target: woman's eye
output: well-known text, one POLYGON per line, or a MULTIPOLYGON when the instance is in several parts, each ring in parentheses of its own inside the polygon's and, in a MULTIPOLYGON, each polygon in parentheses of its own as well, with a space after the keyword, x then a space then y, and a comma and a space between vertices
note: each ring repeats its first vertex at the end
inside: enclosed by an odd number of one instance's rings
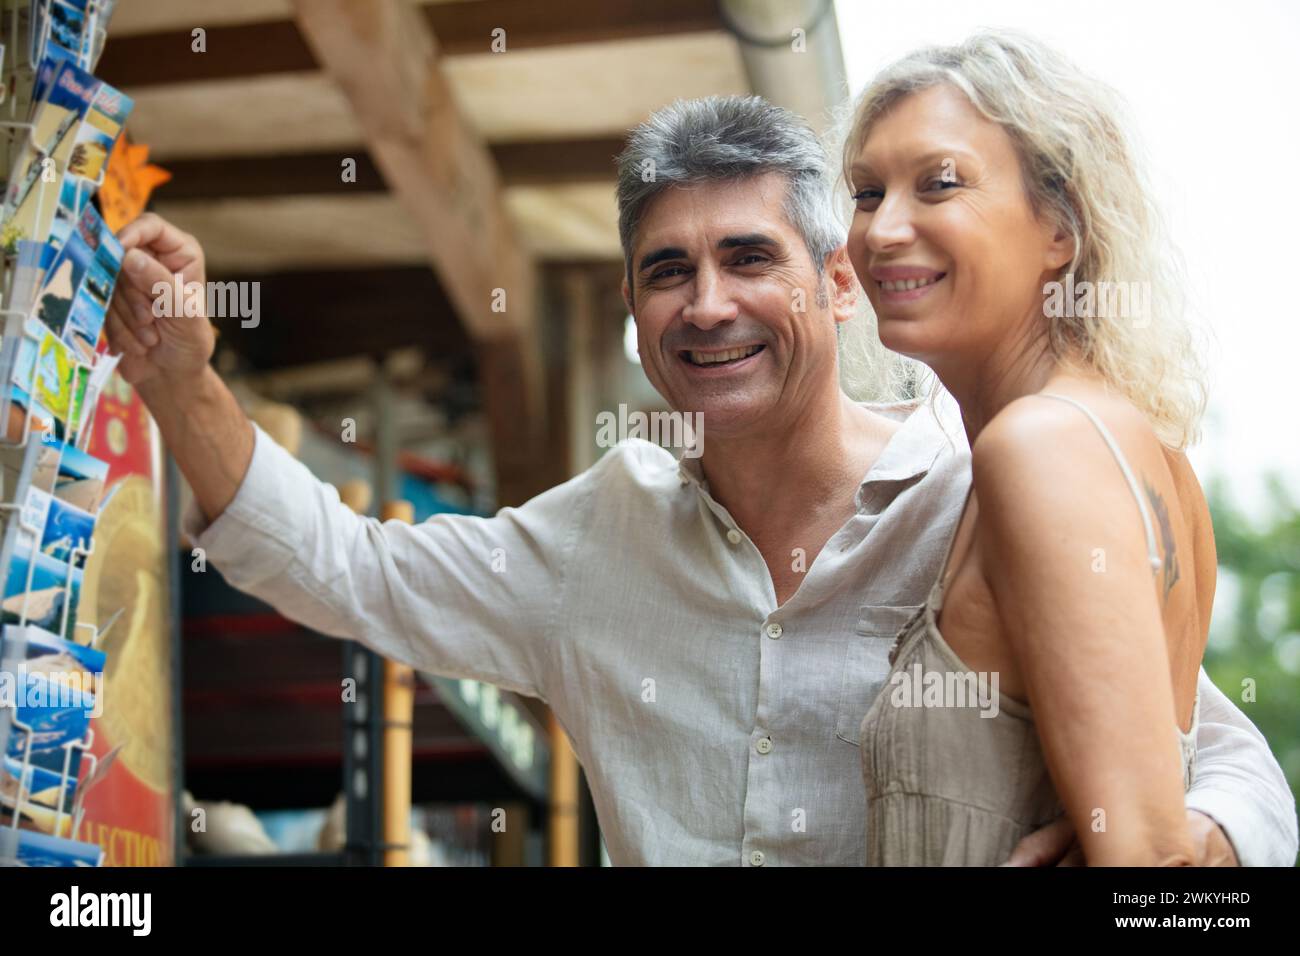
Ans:
POLYGON ((872 211, 878 206, 884 195, 882 190, 871 188, 866 188, 852 195, 852 199, 862 211, 872 211))
POLYGON ((941 190, 960 187, 961 183, 952 179, 938 178, 930 181, 926 186, 927 191, 935 189, 941 190))

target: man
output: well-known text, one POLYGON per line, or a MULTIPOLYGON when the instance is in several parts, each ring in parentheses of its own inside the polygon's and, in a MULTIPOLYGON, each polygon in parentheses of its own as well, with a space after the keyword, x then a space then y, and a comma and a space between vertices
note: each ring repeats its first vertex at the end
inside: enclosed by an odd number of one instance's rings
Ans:
MULTIPOLYGON (((123 229, 125 272, 110 316, 110 340, 195 492, 185 527, 232 583, 318 631, 352 638, 423 671, 482 680, 547 701, 567 731, 587 772, 607 848, 615 864, 861 864, 866 810, 857 740, 857 725, 885 678, 890 640, 926 596, 969 485, 969 456, 947 403, 935 414, 918 402, 866 407, 852 402, 837 385, 837 327, 854 314, 856 284, 827 188, 827 158, 810 130, 790 114, 754 98, 730 97, 673 104, 636 129, 620 162, 620 229, 628 268, 624 296, 637 318, 640 355, 649 379, 675 410, 704 413, 703 457, 679 459, 646 441, 623 442, 577 478, 492 518, 438 516, 416 527, 355 516, 300 464, 249 423, 207 362, 214 346, 207 322, 151 316, 149 292, 155 282, 204 280, 198 242, 151 215, 123 229)), ((1187 798, 1201 862, 1290 863, 1296 851, 1294 804, 1262 737, 1203 676, 1198 782, 1187 798)), ((1016 852, 1019 863, 1056 862, 1072 840, 1066 823, 1031 836, 1016 852)))

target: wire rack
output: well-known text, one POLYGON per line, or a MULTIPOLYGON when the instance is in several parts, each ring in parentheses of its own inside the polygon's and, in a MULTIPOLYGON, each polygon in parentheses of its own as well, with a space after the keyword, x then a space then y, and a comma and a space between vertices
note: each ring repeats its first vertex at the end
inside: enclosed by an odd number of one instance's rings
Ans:
MULTIPOLYGON (((104 5, 93 0, 73 4, 60 0, 0 0, 0 41, 4 46, 4 61, 0 68, 0 170, 4 175, 4 194, 8 195, 11 176, 30 145, 39 158, 31 167, 43 171, 22 189, 36 191, 36 221, 57 198, 56 189, 61 177, 44 175, 55 161, 35 137, 32 97, 42 52, 47 49, 56 22, 65 23, 68 10, 80 21, 80 33, 71 38, 65 33, 58 37, 88 71, 97 60, 105 39, 107 18, 99 15, 104 5)), ((60 744, 64 756, 53 809, 31 800, 35 766, 31 762, 36 736, 33 728, 18 718, 16 707, 0 707, 0 757, 7 755, 18 764, 16 793, 8 794, 2 804, 12 817, 3 830, 13 832, 0 841, 0 867, 16 862, 17 832, 24 816, 53 815, 53 834, 77 839, 84 812, 85 784, 95 777, 99 760, 90 752, 95 734, 88 728, 83 738, 60 744), (70 809, 66 794, 75 790, 70 809), (73 776, 75 766, 81 787, 73 776)), ((21 342, 35 339, 41 326, 32 324, 33 308, 10 308, 17 254, 5 244, 0 262, 0 371, 13 369, 21 342)), ((2 501, 0 510, 22 533, 0 571, 0 581, 5 581, 19 544, 30 543, 27 580, 18 614, 18 627, 26 625, 42 530, 30 524, 20 501, 2 501)), ((4 413, 0 433, 0 446, 30 453, 43 428, 34 426, 35 388, 40 363, 36 361, 26 385, 28 399, 17 439, 13 441, 9 415, 4 413)), ((88 547, 76 546, 69 555, 67 580, 63 584, 59 634, 66 634, 76 570, 93 551, 93 539, 88 547)), ((68 422, 75 420, 79 376, 89 376, 92 365, 74 354, 72 402, 67 414, 68 422)), ((92 648, 99 646, 104 634, 97 626, 76 623, 73 630, 92 648)), ((77 190, 98 188, 104 178, 102 167, 97 181, 77 184, 77 190)), ((82 414, 80 433, 89 435, 90 416, 82 414)), ((0 663, 0 669, 22 668, 23 662, 11 660, 0 663)), ((10 404, 6 398, 0 412, 7 412, 10 404)), ((14 485, 24 492, 25 481, 14 485)), ((9 385, 0 383, 7 397, 9 385)))

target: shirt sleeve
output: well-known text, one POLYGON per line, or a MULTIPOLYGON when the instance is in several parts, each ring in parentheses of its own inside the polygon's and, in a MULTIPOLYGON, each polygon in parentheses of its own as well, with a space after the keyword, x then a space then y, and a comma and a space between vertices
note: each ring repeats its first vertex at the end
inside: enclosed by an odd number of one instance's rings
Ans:
POLYGON ((323 634, 355 640, 386 657, 432 674, 481 680, 524 695, 545 698, 556 615, 563 591, 566 550, 572 546, 588 494, 590 471, 515 508, 506 508, 491 518, 439 514, 418 525, 357 515, 340 502, 337 492, 255 425, 255 445, 250 465, 233 500, 209 527, 195 502, 186 509, 182 525, 194 543, 233 586, 269 604, 286 617, 323 634))
POLYGON ((1197 735, 1197 767, 1193 784, 1186 797, 1187 808, 1197 810, 1213 818, 1229 837, 1243 866, 1294 866, 1298 849, 1296 804, 1283 773, 1258 728, 1216 687, 1202 668, 1199 679, 1200 719, 1197 735))

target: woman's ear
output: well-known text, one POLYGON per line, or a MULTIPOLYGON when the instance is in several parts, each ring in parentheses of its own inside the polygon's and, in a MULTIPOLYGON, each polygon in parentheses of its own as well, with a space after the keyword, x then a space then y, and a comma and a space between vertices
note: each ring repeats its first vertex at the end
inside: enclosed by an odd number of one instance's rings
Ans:
POLYGON ((1075 254, 1077 242, 1075 236, 1068 230, 1059 226, 1048 226, 1048 242, 1046 247, 1044 264, 1046 269, 1054 273, 1058 272, 1072 261, 1075 254))

